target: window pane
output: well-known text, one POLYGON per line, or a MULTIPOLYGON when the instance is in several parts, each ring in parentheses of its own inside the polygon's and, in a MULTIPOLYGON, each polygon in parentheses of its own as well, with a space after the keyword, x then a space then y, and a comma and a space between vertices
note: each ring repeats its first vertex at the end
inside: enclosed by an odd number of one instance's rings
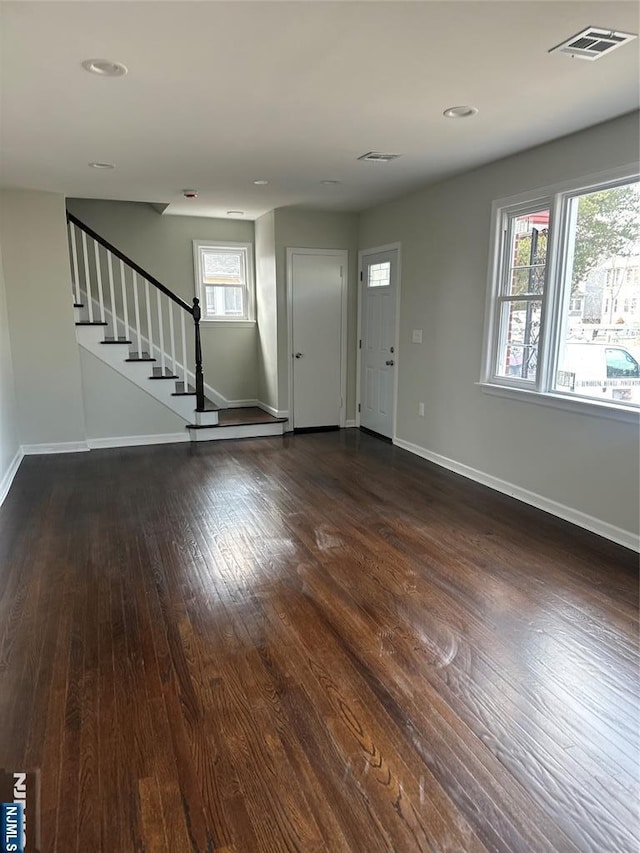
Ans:
POLYGON ((505 377, 516 377, 535 382, 537 367, 537 358, 542 304, 541 300, 513 301, 503 302, 501 309, 500 344, 498 359, 497 375, 505 377))
POLYGON ((238 251, 201 249, 202 258, 203 284, 225 283, 232 284, 244 284, 243 253, 238 251))
POLYGON ((517 216, 511 219, 510 250, 507 291, 508 295, 542 294, 544 288, 550 209, 545 209, 535 212, 517 216))
POLYGON ((640 230, 638 226, 640 211, 640 193, 637 181, 632 183, 578 196, 570 201, 569 235, 574 246, 564 285, 565 315, 560 327, 558 369, 555 379, 555 390, 574 393, 600 400, 624 402, 640 406, 640 376, 637 372, 640 359, 640 230))
POLYGON ((205 288, 206 302, 206 309, 205 316, 210 317, 244 317, 244 288, 240 287, 226 286, 208 286, 205 288))
POLYGON ((381 287, 390 285, 390 276, 391 262, 384 262, 382 263, 369 265, 368 271, 368 287, 381 287))

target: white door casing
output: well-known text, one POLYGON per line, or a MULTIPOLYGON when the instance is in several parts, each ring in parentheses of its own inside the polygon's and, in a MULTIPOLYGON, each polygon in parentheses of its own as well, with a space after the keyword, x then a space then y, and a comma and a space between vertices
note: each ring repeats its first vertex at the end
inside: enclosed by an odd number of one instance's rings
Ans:
POLYGON ((398 312, 400 248, 398 244, 360 252, 359 324, 358 377, 359 425, 386 437, 393 438, 395 434, 395 416, 397 393, 398 344, 398 312))
POLYGON ((287 270, 290 370, 289 392, 290 396, 290 426, 295 429, 345 425, 346 386, 347 280, 348 252, 343 250, 287 248, 287 270))

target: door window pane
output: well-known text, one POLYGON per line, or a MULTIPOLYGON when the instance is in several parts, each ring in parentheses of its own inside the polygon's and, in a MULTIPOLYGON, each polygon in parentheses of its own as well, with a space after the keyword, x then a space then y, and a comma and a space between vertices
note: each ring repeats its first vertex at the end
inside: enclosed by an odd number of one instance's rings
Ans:
POLYGON ((370 265, 368 269, 368 287, 382 287, 390 285, 390 275, 391 263, 387 261, 380 263, 370 265))

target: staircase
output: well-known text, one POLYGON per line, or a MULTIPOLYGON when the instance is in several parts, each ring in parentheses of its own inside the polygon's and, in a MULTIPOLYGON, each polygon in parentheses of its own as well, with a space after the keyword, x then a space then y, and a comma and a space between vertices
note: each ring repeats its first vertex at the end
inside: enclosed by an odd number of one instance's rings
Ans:
POLYGON ((283 434, 286 419, 276 418, 259 409, 229 409, 226 399, 204 381, 200 332, 201 309, 197 297, 190 305, 73 215, 67 212, 77 342, 84 348, 183 419, 191 441, 283 434))

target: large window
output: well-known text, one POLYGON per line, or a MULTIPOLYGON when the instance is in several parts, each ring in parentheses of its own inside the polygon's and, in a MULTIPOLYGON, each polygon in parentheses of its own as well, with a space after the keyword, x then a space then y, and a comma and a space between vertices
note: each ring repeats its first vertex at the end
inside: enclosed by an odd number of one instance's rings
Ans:
POLYGON ((194 240, 194 262, 196 285, 196 293, 200 300, 203 321, 218 321, 225 322, 253 320, 253 291, 252 248, 251 244, 231 243, 221 244, 194 240))
POLYGON ((640 186, 637 176, 629 176, 523 199, 495 203, 494 249, 483 382, 492 385, 603 404, 609 407, 640 408, 640 186))

